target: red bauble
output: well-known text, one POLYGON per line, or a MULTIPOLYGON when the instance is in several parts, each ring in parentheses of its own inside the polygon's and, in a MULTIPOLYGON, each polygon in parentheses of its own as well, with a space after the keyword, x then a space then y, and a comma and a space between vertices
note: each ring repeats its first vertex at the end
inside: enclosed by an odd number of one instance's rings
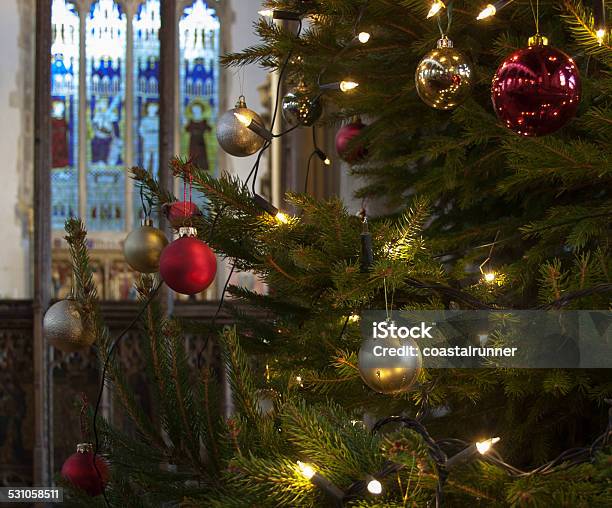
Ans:
POLYGON ((77 452, 70 456, 64 463, 61 469, 61 476, 76 487, 86 492, 88 495, 93 497, 102 494, 103 490, 109 479, 109 468, 106 460, 99 456, 95 456, 95 467, 93 459, 94 457, 91 444, 79 444, 77 447, 77 452))
POLYGON ((180 202, 168 203, 163 206, 163 210, 170 224, 175 228, 179 228, 191 224, 190 219, 195 216, 202 215, 201 211, 199 209, 193 202, 181 201, 180 202))
POLYGON ((358 144, 348 148, 349 143, 356 137, 360 135, 362 130, 366 127, 359 119, 342 127, 337 132, 335 140, 336 151, 341 158, 347 162, 355 163, 367 156, 367 148, 362 144, 358 144))
POLYGON ((581 82, 578 68, 571 58, 560 50, 540 44, 516 51, 505 59, 496 72, 492 84, 492 102, 498 118, 510 129, 524 136, 542 136, 558 130, 574 117, 580 102, 581 82))
POLYGON ((216 259, 214 253, 203 241, 191 236, 184 236, 169 244, 162 252, 160 259, 160 276, 170 288, 179 293, 189 295, 196 294, 208 288, 215 278, 216 272, 216 259))

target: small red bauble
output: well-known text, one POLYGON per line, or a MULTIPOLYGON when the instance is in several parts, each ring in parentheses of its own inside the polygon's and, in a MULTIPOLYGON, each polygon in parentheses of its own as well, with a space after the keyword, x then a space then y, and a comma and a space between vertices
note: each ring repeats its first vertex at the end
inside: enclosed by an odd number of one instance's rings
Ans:
POLYGON ((76 487, 84 491, 90 496, 94 497, 102 494, 103 490, 109 479, 109 468, 106 460, 99 456, 95 456, 95 462, 96 466, 94 466, 94 456, 92 445, 87 443, 77 444, 77 452, 70 456, 64 463, 61 469, 61 476, 76 487))
POLYGON ((200 210, 193 202, 181 201, 180 202, 168 203, 163 206, 163 210, 170 224, 175 228, 179 228, 190 224, 190 219, 195 216, 202 215, 200 210))
POLYGON ((492 83, 492 101, 496 114, 506 127, 524 136, 540 136, 549 134, 561 128, 573 118, 579 106, 581 90, 581 81, 577 66, 569 56, 559 50, 540 43, 536 43, 525 49, 518 50, 506 58, 497 70, 492 83))
POLYGON ((212 250, 202 241, 192 236, 182 236, 168 245, 162 252, 160 259, 160 276, 170 288, 179 293, 189 295, 200 293, 210 286, 216 276, 216 259, 212 250))
POLYGON ((345 161, 350 163, 354 163, 366 157, 367 153, 367 148, 362 144, 348 148, 350 142, 356 137, 360 135, 362 131, 366 126, 359 119, 355 122, 352 122, 340 128, 336 134, 335 141, 336 150, 339 156, 345 161))

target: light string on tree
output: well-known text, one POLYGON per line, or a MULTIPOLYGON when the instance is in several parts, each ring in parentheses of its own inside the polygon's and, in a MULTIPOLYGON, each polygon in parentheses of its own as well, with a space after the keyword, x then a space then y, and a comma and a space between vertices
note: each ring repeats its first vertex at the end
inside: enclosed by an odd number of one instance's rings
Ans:
POLYGON ((304 193, 306 194, 308 191, 308 185, 311 162, 314 157, 318 157, 325 166, 331 166, 331 161, 327 155, 319 148, 316 137, 316 128, 313 124, 312 129, 312 134, 313 150, 310 154, 307 160, 306 172, 305 176, 304 185, 304 193))
MULTIPOLYGON (((370 433, 375 434, 388 424, 399 424, 403 427, 412 430, 422 438, 426 446, 428 456, 433 461, 437 476, 437 480, 434 498, 436 508, 442 508, 444 500, 444 487, 449 476, 460 465, 476 460, 486 461, 499 467, 510 477, 521 478, 539 475, 546 475, 593 460, 597 452, 612 442, 612 399, 604 399, 609 406, 608 422, 604 431, 588 446, 565 450, 554 459, 530 470, 523 470, 505 462, 493 446, 501 440, 498 436, 470 443, 457 439, 448 439, 434 440, 420 420, 402 416, 390 416, 376 421, 370 433), (459 452, 449 457, 443 449, 451 446, 463 448, 459 452)), ((363 479, 355 481, 344 491, 319 472, 315 464, 297 461, 297 468, 302 475, 327 494, 338 507, 363 497, 366 492, 373 495, 380 495, 383 491, 382 480, 405 469, 406 465, 387 460, 380 471, 365 475, 363 479)))
POLYGON ((485 266, 490 263, 495 245, 500 233, 500 230, 498 230, 495 237, 493 242, 491 245, 489 253, 486 259, 479 265, 479 269, 484 281, 488 283, 494 283, 498 275, 495 271, 489 268, 485 272, 485 266))

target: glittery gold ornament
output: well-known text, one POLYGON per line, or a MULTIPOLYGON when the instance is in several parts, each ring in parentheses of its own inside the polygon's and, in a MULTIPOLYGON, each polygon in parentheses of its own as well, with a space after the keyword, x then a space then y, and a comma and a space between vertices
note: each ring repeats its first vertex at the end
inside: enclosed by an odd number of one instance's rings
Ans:
POLYGON ((466 100, 470 93, 473 81, 473 72, 470 62, 464 54, 453 48, 453 43, 445 36, 437 41, 437 48, 426 54, 417 66, 415 77, 416 88, 419 96, 426 104, 436 109, 446 110, 453 109, 466 100))
POLYGON ((265 142, 263 138, 248 128, 236 118, 235 113, 248 117, 263 126, 263 121, 259 115, 247 107, 244 96, 240 96, 234 109, 229 110, 220 117, 217 124, 216 133, 217 141, 224 151, 231 155, 238 157, 245 157, 251 155, 260 150, 265 142))
POLYGON ((417 344, 412 338, 400 338, 396 337, 378 338, 369 337, 363 341, 358 354, 358 366, 360 374, 365 384, 375 391, 386 394, 398 394, 408 391, 416 382, 422 366, 422 357, 417 344), (385 348, 394 349, 396 353, 401 346, 406 354, 398 355, 383 354, 385 348))
POLYGON ((151 219, 145 219, 142 226, 132 231, 125 240, 123 249, 125 258, 131 268, 142 273, 152 273, 159 271, 159 261, 161 253, 168 243, 166 236, 160 229, 153 227, 151 219))
POLYGON ((285 95, 282 100, 282 114, 286 121, 292 126, 298 125, 305 126, 311 126, 321 117, 322 111, 322 106, 319 98, 312 97, 304 87, 300 85, 285 95))
POLYGON ((50 307, 45 314, 43 322, 43 330, 44 338, 54 347, 66 353, 71 353, 85 349, 93 344, 95 337, 92 330, 83 320, 79 311, 79 304, 73 300, 61 300, 50 307))

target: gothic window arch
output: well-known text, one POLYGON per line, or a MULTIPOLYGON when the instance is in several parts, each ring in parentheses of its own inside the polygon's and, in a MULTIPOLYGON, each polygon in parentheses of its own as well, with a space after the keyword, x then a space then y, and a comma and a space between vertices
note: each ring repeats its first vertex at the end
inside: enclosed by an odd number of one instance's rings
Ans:
MULTIPOLYGON (((56 297, 63 297, 69 286, 68 256, 62 240, 65 219, 81 216, 89 229, 100 292, 105 299, 123 299, 132 297, 130 289, 133 276, 121 258, 121 244, 126 235, 143 218, 140 199, 127 173, 130 166, 139 165, 157 175, 159 170, 160 54, 161 0, 52 0, 51 97, 51 218, 54 251, 53 274, 56 297)), ((202 168, 217 171, 217 150, 214 131, 219 105, 219 64, 221 24, 216 0, 179 0, 177 7, 177 35, 178 59, 176 67, 178 116, 175 127, 176 151, 182 155, 189 156, 202 168)))

